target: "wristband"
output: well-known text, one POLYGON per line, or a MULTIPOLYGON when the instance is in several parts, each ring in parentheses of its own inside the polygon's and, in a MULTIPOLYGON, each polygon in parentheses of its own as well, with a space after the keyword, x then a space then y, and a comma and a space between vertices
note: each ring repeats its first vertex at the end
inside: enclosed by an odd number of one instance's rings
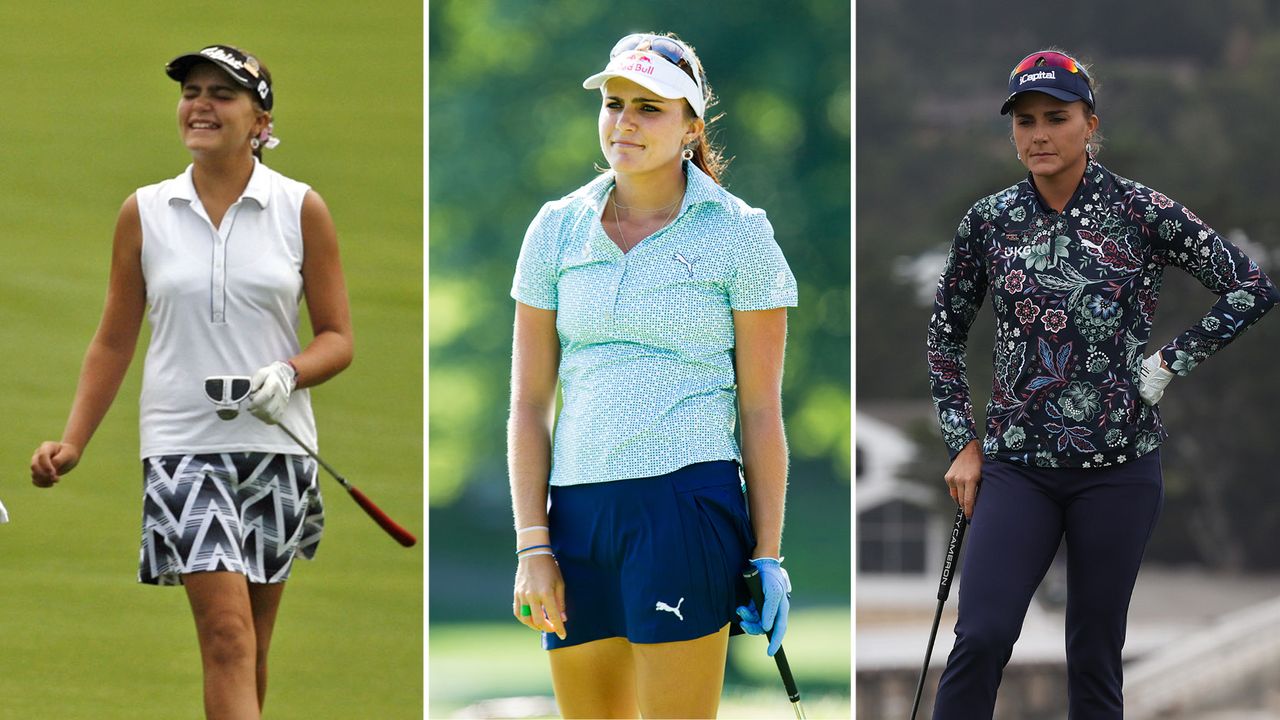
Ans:
POLYGON ((544 530, 549 531, 549 527, 540 525, 538 526, 531 526, 520 529, 516 531, 516 535, 522 534, 528 532, 539 530, 544 530))
POLYGON ((517 556, 529 550, 542 549, 544 548, 549 549, 553 547, 548 544, 537 544, 539 545, 534 545, 523 548, 516 551, 517 556))
POLYGON ((539 551, 527 553, 527 554, 519 556, 518 559, 519 560, 535 556, 544 555, 552 556, 554 559, 554 553, 549 550, 539 550, 539 551))

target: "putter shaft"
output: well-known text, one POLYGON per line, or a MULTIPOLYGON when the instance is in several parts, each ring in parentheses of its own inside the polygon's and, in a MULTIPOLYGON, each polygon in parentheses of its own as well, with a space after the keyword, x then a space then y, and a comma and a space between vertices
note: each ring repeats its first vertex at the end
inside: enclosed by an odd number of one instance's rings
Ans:
POLYGON ((911 719, 915 720, 917 715, 922 695, 925 679, 931 659, 932 652, 945 600, 939 600, 937 606, 927 646, 926 653, 919 679, 914 698, 911 719))
POLYGON ((346 479, 331 466, 326 462, 313 450, 305 444, 290 430, 281 422, 276 425, 310 456, 314 459, 340 483, 344 488, 351 489, 350 485, 346 479))

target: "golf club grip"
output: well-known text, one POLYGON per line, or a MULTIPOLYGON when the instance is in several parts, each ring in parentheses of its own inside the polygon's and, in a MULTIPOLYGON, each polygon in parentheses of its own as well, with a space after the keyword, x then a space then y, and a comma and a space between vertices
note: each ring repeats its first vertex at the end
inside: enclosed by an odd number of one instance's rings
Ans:
MULTIPOLYGON (((780 645, 774 657, 777 666, 786 691, 792 703, 799 703, 800 695, 782 646, 780 645)), ((743 576, 752 599, 755 603, 757 610, 762 612, 764 604, 763 588, 758 569, 751 565, 748 570, 744 571, 743 576)), ((772 636, 772 631, 765 631, 766 636, 771 642, 772 636)))
POLYGON ((374 503, 357 488, 348 484, 347 488, 349 493, 352 497, 380 527, 395 539, 401 546, 410 547, 416 544, 417 540, 415 536, 397 524, 374 503))
POLYGON ((944 601, 948 598, 956 564, 958 559, 968 521, 965 516, 963 507, 958 507, 951 531, 947 554, 943 566, 937 598, 940 601, 944 601))
POLYGON ((366 496, 349 482, 325 461, 312 449, 302 442, 297 435, 282 423, 276 425, 311 457, 317 461, 325 470, 347 490, 352 497, 378 525, 404 547, 410 547, 416 544, 417 540, 415 536, 397 524, 366 496))

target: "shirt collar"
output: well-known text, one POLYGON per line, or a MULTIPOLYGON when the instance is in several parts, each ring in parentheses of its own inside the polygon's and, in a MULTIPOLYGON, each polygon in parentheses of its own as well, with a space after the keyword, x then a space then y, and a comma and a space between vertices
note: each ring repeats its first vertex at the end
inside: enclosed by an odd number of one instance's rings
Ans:
MULTIPOLYGON (((681 215, 693 206, 703 203, 717 203, 728 206, 723 189, 695 164, 690 161, 683 161, 686 178, 686 188, 679 214, 681 215)), ((583 188, 584 199, 597 214, 602 214, 610 192, 615 184, 614 174, 611 170, 604 173, 583 188)))
MULTIPOLYGON (((1104 185, 1105 177, 1109 172, 1094 159, 1090 157, 1087 161, 1081 181, 1064 207, 1064 212, 1073 206, 1077 198, 1083 197, 1091 188, 1096 189, 1104 185)), ((1040 194, 1035 185, 1032 175, 1029 171, 1024 181, 1024 191, 1042 211, 1047 212, 1051 210, 1040 194)))
MULTIPOLYGON (((241 199, 247 198, 253 200, 262 208, 266 208, 270 199, 269 177, 265 166, 255 157, 253 170, 249 182, 241 195, 241 199)), ((183 201, 189 204, 195 202, 198 198, 193 180, 193 165, 188 165, 184 172, 176 178, 169 188, 167 200, 170 204, 174 201, 183 201)))

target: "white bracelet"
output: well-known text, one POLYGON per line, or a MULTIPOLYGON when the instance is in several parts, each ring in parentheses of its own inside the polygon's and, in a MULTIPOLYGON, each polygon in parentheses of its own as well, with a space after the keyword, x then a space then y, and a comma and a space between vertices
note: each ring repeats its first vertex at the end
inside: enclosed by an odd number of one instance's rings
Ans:
POLYGON ((548 555, 554 557, 554 553, 549 550, 541 550, 537 551, 531 552, 519 555, 518 561, 526 558, 535 556, 544 555, 548 555))
POLYGON ((544 530, 549 531, 549 527, 545 526, 531 526, 521 529, 517 530, 517 535, 532 531, 540 530, 544 530))

